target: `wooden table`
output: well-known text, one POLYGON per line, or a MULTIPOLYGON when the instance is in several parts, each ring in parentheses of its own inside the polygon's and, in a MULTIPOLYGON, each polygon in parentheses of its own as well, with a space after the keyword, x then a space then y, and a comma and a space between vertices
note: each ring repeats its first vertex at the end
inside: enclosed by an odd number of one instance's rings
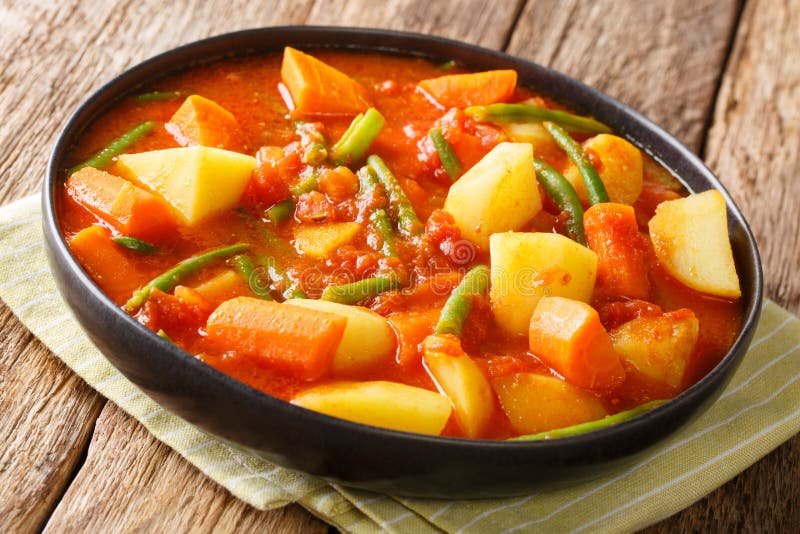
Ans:
MULTIPOLYGON (((764 260, 768 296, 796 313, 800 310, 800 252, 797 210, 800 205, 800 8, 798 0, 717 0, 635 1, 523 0, 507 1, 465 0, 435 1, 307 0, 250 1, 64 0, 57 2, 3 0, 0 17, 0 205, 38 191, 50 149, 65 118, 85 96, 125 68, 173 46, 215 34, 255 26, 306 24, 386 27, 441 35, 507 51, 552 67, 604 90, 655 120, 702 156, 725 184, 753 226, 764 260)), ((0 531, 116 531, 140 529, 151 531, 202 530, 325 531, 325 525, 297 506, 261 513, 238 501, 153 437, 142 426, 90 389, 22 327, 4 304, 0 306, 0 531)), ((784 531, 800 529, 800 437, 795 437, 739 476, 689 508, 649 529, 653 532, 692 531, 784 531)))

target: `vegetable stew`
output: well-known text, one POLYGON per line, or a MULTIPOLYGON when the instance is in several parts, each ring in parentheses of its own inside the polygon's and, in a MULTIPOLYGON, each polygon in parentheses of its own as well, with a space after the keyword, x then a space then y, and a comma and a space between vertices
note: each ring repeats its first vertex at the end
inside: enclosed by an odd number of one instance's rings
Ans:
POLYGON ((635 416, 680 393, 705 375, 728 351, 742 326, 741 293, 727 230, 725 201, 717 190, 690 194, 648 155, 592 117, 575 114, 558 102, 522 86, 513 70, 471 72, 451 62, 331 50, 300 51, 287 47, 282 54, 220 60, 157 80, 117 104, 89 127, 73 150, 58 204, 61 229, 74 257, 100 288, 139 322, 207 364, 258 389, 299 406, 362 423, 413 432, 482 439, 548 439, 593 430, 635 416))

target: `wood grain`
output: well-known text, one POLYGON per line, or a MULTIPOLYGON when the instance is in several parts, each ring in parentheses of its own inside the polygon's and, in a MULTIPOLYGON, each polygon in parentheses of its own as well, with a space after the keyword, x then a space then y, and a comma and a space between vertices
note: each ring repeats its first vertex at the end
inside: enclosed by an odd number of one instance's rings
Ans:
POLYGON ((60 497, 88 443, 94 423, 104 402, 102 398, 58 360, 20 324, 5 305, 0 303, 0 416, 0 434, 3 438, 0 455, 0 532, 22 532, 38 530, 45 522, 51 509, 60 497))
POLYGON ((525 5, 507 51, 563 72, 605 92, 639 111, 662 126, 693 150, 699 150, 738 9, 736 0, 679 0, 671 2, 647 2, 645 10, 642 3, 623 0, 602 0, 589 2, 578 0, 537 0, 525 5))
POLYGON ((44 532, 189 532, 326 532, 327 526, 294 504, 271 512, 259 511, 240 501, 214 482, 198 473, 195 468, 166 446, 157 441, 144 427, 111 403, 107 403, 99 417, 85 463, 58 505, 46 527, 44 532))

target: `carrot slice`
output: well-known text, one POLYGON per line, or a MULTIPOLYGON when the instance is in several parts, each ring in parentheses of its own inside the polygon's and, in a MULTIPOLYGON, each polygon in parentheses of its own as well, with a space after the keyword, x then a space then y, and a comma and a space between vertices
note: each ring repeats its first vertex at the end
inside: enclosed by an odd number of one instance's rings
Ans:
POLYGON ((86 166, 70 176, 66 184, 68 194, 77 202, 96 215, 106 221, 122 234, 146 240, 161 240, 175 229, 176 221, 167 203, 162 199, 136 186, 124 179, 104 171, 86 166))
POLYGON ((568 381, 580 387, 598 390, 610 390, 620 385, 625 379, 625 372, 608 334, 601 324, 598 313, 590 306, 580 301, 559 297, 543 297, 538 303, 531 319, 529 333, 529 346, 531 351, 568 381))
POLYGON ((190 95, 165 125, 165 129, 170 132, 178 143, 183 146, 190 146, 201 145, 235 151, 242 150, 241 134, 239 126, 234 115, 215 102, 199 95, 190 95))
POLYGON ((517 71, 509 70, 495 70, 476 73, 451 75, 437 77, 420 81, 418 85, 427 95, 440 105, 446 108, 456 107, 461 108, 477 105, 486 105, 494 103, 507 101, 513 94, 516 87, 517 79, 517 71))
POLYGON ((293 48, 285 47, 281 70, 282 81, 288 90, 294 107, 292 115, 354 115, 367 110, 370 106, 366 89, 360 84, 342 72, 311 56, 293 48))
POLYGON ((635 213, 633 207, 627 205, 609 202, 595 204, 584 213, 584 227, 589 247, 597 253, 598 263, 596 284, 599 296, 606 298, 628 297, 647 300, 649 292, 648 269, 646 259, 646 240, 639 232, 635 213))
POLYGON ((111 234, 109 230, 100 226, 93 225, 81 231, 69 240, 68 246, 80 264, 100 287, 105 292, 116 301, 120 298, 127 298, 132 290, 145 280, 137 270, 120 247, 112 241, 111 234))
POLYGON ((309 380, 320 378, 329 371, 334 357, 345 330, 347 319, 341 315, 297 306, 291 306, 249 297, 238 297, 224 302, 212 313, 207 322, 207 333, 210 343, 219 349, 262 358, 275 369, 309 380))

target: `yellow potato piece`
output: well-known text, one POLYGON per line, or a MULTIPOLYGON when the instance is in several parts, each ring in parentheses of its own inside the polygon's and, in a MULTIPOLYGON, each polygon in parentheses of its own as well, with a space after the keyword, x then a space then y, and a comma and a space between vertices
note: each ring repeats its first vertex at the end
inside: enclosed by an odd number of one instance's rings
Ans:
POLYGON ((728 234, 725 199, 719 191, 711 190, 678 199, 660 203, 653 218, 649 221, 649 232, 657 258, 667 272, 688 287, 701 292, 722 297, 737 298, 742 295, 728 234))
POLYGON ((399 383, 384 381, 369 381, 367 382, 339 382, 313 387, 296 396, 291 402, 299 406, 351 421, 390 429, 427 434, 440 435, 452 412, 451 404, 444 396, 432 391, 399 383))
MULTIPOLYGON (((632 205, 641 193, 643 186, 643 158, 640 150, 625 139, 611 134, 598 134, 586 140, 582 145, 585 153, 595 156, 593 163, 607 191, 610 201, 623 204, 632 205)), ((588 204, 588 196, 583 181, 577 168, 574 164, 570 163, 563 173, 566 179, 571 182, 583 204, 588 204)))
POLYGON ((674 312, 655 317, 640 317, 623 324, 610 333, 615 351, 626 361, 641 373, 677 389, 682 383, 688 362, 693 352, 699 333, 699 322, 693 313, 674 312))
POLYGON ((359 233, 361 226, 355 222, 326 223, 318 226, 301 226, 295 231, 294 242, 296 249, 301 253, 316 259, 325 259, 337 248, 351 241, 359 233))
POLYGON ((490 235, 499 232, 518 229, 532 219, 541 210, 542 204, 533 167, 533 152, 530 143, 501 143, 496 146, 451 186, 443 208, 453 215, 455 223, 460 229, 462 236, 484 249, 488 248, 490 235))
POLYGON ((454 408, 457 422, 467 437, 477 438, 482 436, 490 424, 495 405, 493 392, 486 377, 469 355, 465 354, 456 356, 439 352, 425 352, 423 359, 425 366, 433 378, 440 392, 451 400, 454 408))
POLYGON ((557 378, 531 373, 518 373, 493 379, 491 383, 498 397, 501 406, 515 431, 522 435, 532 434, 570 426, 603 418, 607 414, 598 398, 591 394, 557 378))
POLYGON ((373 311, 363 307, 312 299, 289 299, 284 304, 303 307, 333 313, 347 318, 347 324, 342 338, 333 360, 332 369, 333 376, 344 376, 356 374, 380 365, 392 357, 394 353, 396 341, 394 332, 389 325, 387 320, 373 311))
POLYGON ((162 197, 168 202, 185 225, 191 226, 210 216, 232 208, 237 205, 256 165, 256 158, 235 152, 204 146, 193 146, 119 155, 117 166, 134 181, 162 197))
POLYGON ((529 323, 539 299, 543 296, 559 296, 585 302, 591 301, 597 270, 597 256, 593 251, 560 234, 507 232, 492 235, 490 242, 491 272, 490 277, 490 301, 496 322, 509 333, 520 336, 528 334, 529 323))

